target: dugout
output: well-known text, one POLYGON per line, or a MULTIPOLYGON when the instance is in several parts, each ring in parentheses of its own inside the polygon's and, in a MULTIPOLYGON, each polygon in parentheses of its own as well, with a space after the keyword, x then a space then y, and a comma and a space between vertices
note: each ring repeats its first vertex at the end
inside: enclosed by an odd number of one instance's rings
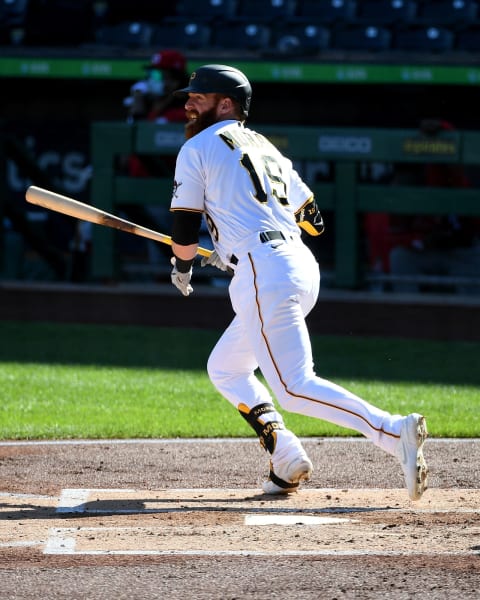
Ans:
MULTIPOLYGON (((362 289, 371 275, 366 270, 361 228, 361 216, 368 212, 383 212, 395 214, 454 214, 480 217, 480 201, 478 188, 460 189, 387 184, 362 178, 362 166, 378 163, 433 163, 462 165, 470 168, 480 166, 480 133, 473 131, 442 131, 433 139, 416 129, 298 127, 265 125, 255 128, 270 138, 281 151, 292 159, 302 173, 302 168, 314 165, 328 165, 322 177, 305 177, 317 197, 322 212, 331 214, 334 230, 329 285, 340 290, 362 289)), ((158 125, 147 122, 128 124, 124 122, 94 122, 91 129, 91 151, 93 171, 91 186, 91 204, 103 210, 117 214, 123 205, 170 204, 173 177, 134 178, 118 172, 118 156, 131 154, 175 156, 184 140, 182 125, 158 125)), ((117 231, 96 226, 93 231, 91 272, 94 281, 109 281, 119 279, 121 266, 116 243, 117 231)), ((436 284, 455 284, 455 277, 436 277, 436 284)), ((479 285, 480 275, 462 283, 479 285)))

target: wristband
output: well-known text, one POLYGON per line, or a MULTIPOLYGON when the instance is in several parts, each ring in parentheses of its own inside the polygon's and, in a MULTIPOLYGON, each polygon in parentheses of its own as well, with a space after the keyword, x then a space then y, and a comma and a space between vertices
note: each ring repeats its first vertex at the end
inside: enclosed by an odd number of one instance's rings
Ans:
POLYGON ((176 268, 179 273, 185 273, 189 272, 194 260, 193 258, 188 260, 184 260, 179 258, 175 256, 175 264, 176 268))

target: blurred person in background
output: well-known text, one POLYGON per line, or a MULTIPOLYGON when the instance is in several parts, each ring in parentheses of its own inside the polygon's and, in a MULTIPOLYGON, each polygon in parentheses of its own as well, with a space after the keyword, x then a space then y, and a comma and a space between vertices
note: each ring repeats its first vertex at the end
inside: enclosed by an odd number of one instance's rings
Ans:
POLYGON ((175 50, 166 49, 153 55, 149 64, 145 65, 146 77, 132 85, 130 95, 124 99, 124 105, 128 110, 127 121, 132 122, 139 120, 146 120, 158 123, 185 123, 185 113, 182 104, 173 92, 185 86, 188 81, 188 75, 186 71, 186 59, 183 54, 175 50))

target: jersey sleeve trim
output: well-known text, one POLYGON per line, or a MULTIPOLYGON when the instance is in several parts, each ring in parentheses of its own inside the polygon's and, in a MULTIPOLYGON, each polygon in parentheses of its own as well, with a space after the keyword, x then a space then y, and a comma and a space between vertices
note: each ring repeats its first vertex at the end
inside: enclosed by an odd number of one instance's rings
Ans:
POLYGON ((175 212, 179 211, 188 212, 192 213, 203 214, 204 211, 202 210, 189 208, 187 207, 170 207, 170 212, 175 212))

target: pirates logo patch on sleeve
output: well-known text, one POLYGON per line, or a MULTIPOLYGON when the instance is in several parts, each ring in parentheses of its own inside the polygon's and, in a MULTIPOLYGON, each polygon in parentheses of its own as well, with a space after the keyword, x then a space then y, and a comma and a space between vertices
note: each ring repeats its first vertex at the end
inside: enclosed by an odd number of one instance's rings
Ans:
POLYGON ((178 198, 178 194, 177 193, 178 189, 182 184, 182 182, 177 182, 175 179, 173 186, 173 193, 172 191, 173 197, 178 198))

